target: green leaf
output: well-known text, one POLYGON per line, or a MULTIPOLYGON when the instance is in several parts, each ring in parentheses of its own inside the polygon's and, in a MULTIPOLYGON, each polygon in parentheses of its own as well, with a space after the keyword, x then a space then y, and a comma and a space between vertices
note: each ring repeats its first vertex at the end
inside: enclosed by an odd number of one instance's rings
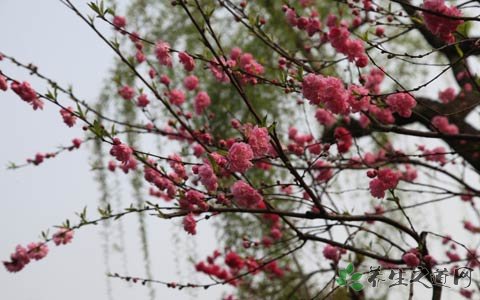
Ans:
POLYGON ((341 286, 345 286, 346 285, 346 281, 345 280, 341 278, 337 278, 336 280, 337 284, 341 286))
POLYGON ((350 286, 353 290, 357 291, 357 292, 362 290, 364 288, 363 284, 362 284, 358 282, 354 282, 356 283, 352 283, 350 286))
POLYGON ((460 46, 458 45, 460 44, 456 44, 455 47, 456 50, 459 56, 462 57, 464 56, 464 54, 460 46))
POLYGON ((345 270, 346 270, 348 274, 351 274, 352 273, 354 268, 352 263, 349 263, 346 268, 345 270))
POLYGON ((348 272, 347 274, 347 271, 344 269, 343 269, 339 271, 339 277, 344 280, 346 280, 348 272))
POLYGON ((353 281, 357 281, 364 275, 360 273, 353 273, 355 274, 351 275, 351 280, 353 281))
POLYGON ((461 34, 466 37, 468 37, 470 29, 471 29, 473 24, 472 23, 471 21, 467 21, 457 27, 457 31, 461 34))

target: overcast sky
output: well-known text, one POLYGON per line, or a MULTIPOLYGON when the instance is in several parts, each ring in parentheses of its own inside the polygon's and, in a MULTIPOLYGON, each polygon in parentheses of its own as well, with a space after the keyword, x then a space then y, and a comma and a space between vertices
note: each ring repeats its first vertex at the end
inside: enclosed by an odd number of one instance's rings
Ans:
MULTIPOLYGON (((90 152, 85 148, 48 161, 39 167, 29 167, 12 171, 5 168, 9 161, 21 163, 36 153, 54 151, 58 145, 68 145, 73 137, 82 137, 80 126, 70 129, 63 124, 57 107, 46 103, 44 111, 35 111, 11 92, 0 94, 0 133, 2 140, 0 151, 0 182, 2 207, 0 211, 0 260, 6 260, 17 244, 25 245, 32 241, 37 241, 41 231, 60 224, 67 218, 71 218, 86 205, 95 213, 99 195, 89 164, 90 152)), ((63 84, 71 83, 82 98, 91 101, 97 97, 113 57, 111 52, 91 30, 58 1, 2 0, 0 4, 1 52, 14 56, 21 61, 32 62, 38 66, 40 71, 63 84)), ((29 263, 20 273, 12 274, 0 266, 0 299, 31 300, 61 300, 107 299, 105 274, 100 227, 89 227, 76 232, 73 243, 60 247, 51 246, 49 255, 42 261, 29 263)), ((178 254, 188 248, 196 248, 200 259, 214 251, 213 230, 205 225, 199 225, 199 234, 188 245, 183 230, 172 231, 173 226, 180 227, 179 223, 171 224, 157 220, 150 220, 148 224, 154 279, 186 282, 185 274, 193 270, 192 266, 184 262, 181 266, 183 276, 178 273, 176 260, 185 261, 185 257, 178 254), (176 247, 172 240, 177 233, 180 245, 176 247)), ((125 220, 127 252, 127 270, 130 275, 145 276, 137 229, 137 217, 133 215, 125 220)), ((147 299, 147 289, 141 285, 133 286, 119 280, 112 280, 114 299, 147 299)), ((156 286, 157 299, 191 299, 188 293, 156 286)), ((19 79, 29 80, 36 86, 44 86, 4 61, 0 65, 3 71, 19 79)), ((220 289, 211 289, 201 292, 197 299, 219 298, 220 289)), ((113 255, 112 271, 123 272, 124 268, 121 256, 113 255)), ((127 191, 122 196, 123 203, 133 202, 127 191)))

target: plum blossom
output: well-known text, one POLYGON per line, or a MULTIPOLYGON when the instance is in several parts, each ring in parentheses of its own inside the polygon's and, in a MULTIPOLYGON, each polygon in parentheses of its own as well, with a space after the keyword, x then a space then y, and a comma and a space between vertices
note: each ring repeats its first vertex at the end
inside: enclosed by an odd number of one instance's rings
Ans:
POLYGON ((64 122, 68 127, 72 127, 75 125, 77 117, 73 114, 73 109, 72 107, 68 107, 66 108, 62 108, 60 111, 60 113, 62 117, 64 122))
POLYGON ((263 201, 263 197, 259 194, 257 190, 256 190, 247 183, 241 180, 234 182, 231 188, 231 191, 236 202, 239 206, 244 207, 255 207, 259 205, 263 201))
POLYGON ((406 118, 410 117, 412 113, 412 109, 417 105, 416 101, 410 94, 406 93, 398 93, 390 95, 386 98, 386 102, 389 106, 391 110, 392 111, 405 118, 406 118))
POLYGON ((188 213, 183 219, 183 227, 186 232, 192 235, 196 235, 196 222, 194 218, 192 213, 188 213))
POLYGON ((184 85, 186 89, 190 91, 194 90, 198 87, 199 81, 199 80, 195 75, 191 75, 186 77, 185 77, 184 81, 184 85))
POLYGON ((463 20, 459 19, 453 19, 441 16, 442 15, 453 17, 460 17, 462 14, 460 10, 454 6, 447 6, 443 0, 425 0, 423 4, 423 8, 427 10, 423 12, 426 28, 439 37, 443 40, 449 43, 453 43, 455 40, 453 33, 459 25, 463 23, 463 20), (434 12, 438 14, 433 14, 428 11, 434 12))
POLYGON ((253 151, 254 155, 257 157, 263 156, 264 155, 268 152, 270 148, 270 144, 269 143, 270 139, 267 128, 255 126, 250 132, 249 135, 248 139, 248 143, 253 151))
POLYGON ((73 238, 74 233, 73 230, 66 228, 60 228, 53 236, 52 238, 54 242, 57 246, 62 245, 62 244, 65 245, 71 242, 73 238))
POLYGON ((447 117, 441 116, 436 116, 432 118, 431 122, 434 127, 440 132, 446 134, 458 134, 459 130, 457 126, 453 124, 450 124, 447 117))
POLYGON ((194 103, 195 113, 199 115, 203 113, 205 109, 211 105, 211 100, 207 92, 203 91, 201 91, 196 95, 194 103))
POLYGON ((187 72, 190 72, 194 70, 195 66, 195 61, 188 53, 184 52, 181 52, 178 54, 180 62, 183 64, 184 68, 187 72))
POLYGON ((242 142, 237 142, 232 145, 229 150, 227 158, 228 158, 230 169, 233 172, 239 172, 243 173, 244 172, 253 166, 253 164, 251 161, 254 157, 253 151, 250 145, 242 142))
POLYGON ((155 48, 155 54, 160 64, 166 66, 170 68, 172 67, 172 58, 170 54, 170 46, 167 42, 160 41, 156 43, 155 48))

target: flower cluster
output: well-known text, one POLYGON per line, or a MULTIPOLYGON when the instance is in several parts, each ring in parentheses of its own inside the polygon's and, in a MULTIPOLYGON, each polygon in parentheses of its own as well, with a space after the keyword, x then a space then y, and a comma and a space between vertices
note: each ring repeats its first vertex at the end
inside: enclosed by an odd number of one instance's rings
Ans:
POLYGON ((371 195, 377 198, 385 198, 385 191, 387 190, 396 188, 397 185, 401 177, 401 174, 389 168, 384 168, 379 170, 374 174, 375 178, 369 183, 371 195))
POLYGON ((342 82, 339 78, 329 76, 325 77, 321 75, 309 74, 304 77, 302 85, 302 90, 304 97, 312 103, 317 105, 322 104, 328 109, 334 113, 339 114, 347 114, 349 111, 348 99, 349 95, 342 82))
POLYGON ((459 19, 447 18, 450 17, 459 17, 462 15, 460 10, 454 6, 449 7, 445 4, 444 0, 425 0, 423 6, 426 11, 423 14, 426 26, 431 32, 439 37, 443 40, 449 43, 453 43, 455 40, 453 33, 459 25, 463 23, 463 20, 459 19))
POLYGON ((253 163, 251 161, 254 157, 253 151, 250 145, 242 142, 238 142, 233 144, 230 148, 228 152, 229 169, 233 172, 238 172, 243 173, 252 167, 253 163))
POLYGON ((258 206, 259 204, 263 202, 263 197, 259 194, 257 190, 256 190, 247 183, 241 180, 234 183, 231 187, 231 191, 236 202, 240 207, 254 208, 258 206))
POLYGON ((459 131, 458 127, 454 124, 450 124, 448 118, 443 116, 436 116, 432 118, 431 122, 434 127, 440 132, 446 134, 457 134, 460 132, 459 131))
MULTIPOLYGON (((10 261, 3 261, 5 268, 10 272, 18 272, 22 270, 25 266, 33 260, 40 260, 44 258, 49 253, 49 249, 46 242, 39 242, 37 243, 33 242, 28 244, 26 248, 20 245, 17 246, 14 253, 12 253, 10 257, 10 261)), ((52 239, 57 246, 61 245, 65 245, 71 242, 73 238, 73 230, 65 228, 60 228, 52 237, 52 239)))
POLYGON ((410 117, 412 113, 412 109, 417 105, 416 101, 410 94, 406 93, 398 93, 390 95, 386 98, 386 102, 392 111, 405 118, 406 118, 410 117))
POLYGON ((11 89, 24 101, 28 103, 32 106, 34 110, 41 109, 43 109, 43 105, 44 105, 43 101, 38 97, 36 92, 31 86, 28 82, 21 82, 23 83, 16 82, 12 82, 11 85, 11 89))
POLYGON ((339 52, 344 54, 348 56, 349 61, 355 61, 356 65, 361 68, 367 66, 368 62, 368 58, 365 53, 365 49, 362 41, 357 39, 350 39, 350 33, 347 27, 342 24, 339 26, 334 22, 327 22, 328 27, 329 25, 328 39, 333 48, 335 48, 339 52))
POLYGON ((195 99, 194 104, 195 113, 199 115, 203 114, 203 113, 207 107, 208 108, 211 104, 211 100, 207 92, 203 91, 201 91, 196 95, 195 99))
POLYGON ((318 12, 313 11, 309 17, 302 16, 298 18, 294 9, 285 5, 281 8, 284 12, 288 22, 292 27, 296 27, 300 30, 304 30, 311 37, 321 30, 322 25, 318 16, 318 12))
POLYGON ((113 141, 113 145, 110 151, 110 154, 116 158, 119 161, 125 164, 129 162, 132 158, 133 150, 130 146, 127 145, 122 143, 118 138, 114 138, 113 141))
POLYGON ((68 127, 72 127, 75 125, 77 117, 73 114, 73 109, 72 107, 68 107, 60 110, 60 113, 62 117, 64 122, 68 127))

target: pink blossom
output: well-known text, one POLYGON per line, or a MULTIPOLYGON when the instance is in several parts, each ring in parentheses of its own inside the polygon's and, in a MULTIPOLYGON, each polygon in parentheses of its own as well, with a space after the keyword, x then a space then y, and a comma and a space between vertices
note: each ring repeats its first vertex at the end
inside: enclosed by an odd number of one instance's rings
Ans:
POLYGON ((291 8, 285 5, 283 7, 284 12, 285 10, 285 15, 288 23, 292 26, 297 26, 298 21, 297 20, 297 15, 294 9, 291 8))
POLYGON ((232 67, 236 65, 236 62, 232 60, 225 61, 224 57, 220 58, 221 63, 216 59, 212 60, 209 64, 210 71, 217 81, 225 83, 229 83, 230 79, 227 73, 225 73, 224 68, 223 70, 222 64, 228 66, 228 67, 232 67))
POLYGON ((188 213, 183 219, 183 224, 184 230, 188 233, 192 235, 196 235, 196 222, 194 218, 192 213, 188 213))
POLYGON ((190 76, 185 77, 184 81, 184 85, 186 89, 191 91, 196 89, 198 86, 199 82, 198 78, 194 75, 190 75, 190 76))
POLYGON ((40 243, 31 243, 27 245, 28 253, 28 255, 30 259, 39 260, 43 258, 47 255, 49 250, 47 244, 39 242, 40 243))
POLYGON ((352 112, 367 111, 368 111, 370 104, 370 97, 368 96, 369 92, 366 88, 359 86, 355 85, 351 85, 348 90, 349 92, 349 96, 348 101, 351 107, 352 112))
POLYGON ((242 54, 242 50, 240 48, 236 47, 232 48, 232 49, 230 53, 230 58, 233 60, 237 60, 240 56, 242 54))
POLYGON ((420 263, 420 259, 417 256, 417 255, 411 252, 406 252, 402 257, 403 262, 409 267, 413 268, 417 267, 420 263))
POLYGON ((385 168, 378 170, 377 174, 377 178, 375 178, 369 183, 370 191, 372 196, 378 198, 383 198, 385 195, 385 190, 392 189, 396 188, 401 177, 401 174, 392 170, 389 168, 385 168))
POLYGON ((137 166, 137 162, 135 158, 132 156, 131 156, 128 161, 124 163, 119 166, 125 174, 128 174, 129 170, 135 170, 137 166))
POLYGON ((333 175, 333 169, 330 163, 322 160, 318 160, 315 164, 313 169, 318 171, 318 175, 314 178, 317 180, 321 182, 325 182, 329 180, 333 175))
POLYGON ((72 141, 73 147, 77 149, 80 148, 81 144, 82 144, 82 140, 79 138, 74 138, 72 141))
POLYGON ((326 245, 324 249, 323 250, 323 254, 325 258, 331 260, 335 262, 338 262, 340 258, 340 252, 338 248, 334 246, 330 245, 326 245))
POLYGON ((185 194, 183 198, 179 200, 180 207, 183 209, 192 211, 193 210, 198 210, 207 211, 209 207, 208 203, 205 201, 205 197, 204 194, 194 190, 188 190, 185 194))
POLYGON ((244 264, 244 261, 236 252, 230 251, 225 255, 225 264, 231 268, 234 269, 239 269, 243 268, 244 264))
POLYGON ((170 54, 170 46, 167 42, 160 41, 156 43, 155 48, 155 54, 160 64, 171 68, 172 66, 172 58, 170 54))
POLYGON ((255 126, 250 132, 248 139, 248 143, 253 151, 255 157, 259 157, 265 155, 269 151, 270 147, 270 142, 269 144, 270 139, 267 128, 255 126))
POLYGON ((177 89, 173 89, 168 93, 168 97, 170 102, 171 103, 178 106, 182 105, 185 101, 185 95, 183 91, 177 89))
POLYGON ((114 172, 116 168, 116 164, 115 161, 111 160, 110 160, 108 164, 108 170, 112 172, 114 172))
POLYGON ((229 150, 227 158, 228 158, 231 172, 239 172, 243 173, 244 172, 253 166, 251 160, 255 157, 252 148, 248 144, 241 142, 237 142, 232 145, 229 150))
POLYGON ((146 57, 142 50, 137 50, 135 56, 136 59, 139 64, 145 61, 146 59, 146 57))
POLYGON ((142 108, 147 106, 150 102, 147 95, 143 93, 137 98, 137 105, 138 107, 142 107, 142 108))
POLYGON ((132 100, 135 95, 135 90, 131 87, 127 85, 124 85, 119 91, 120 96, 126 100, 132 100))
POLYGON ((24 82, 20 83, 16 82, 12 82, 11 84, 11 88, 21 99, 30 104, 31 104, 34 110, 37 110, 38 108, 43 109, 43 101, 37 97, 37 93, 36 92, 31 86, 28 82, 24 82))
POLYGON ((74 233, 73 230, 66 228, 61 228, 54 234, 52 238, 55 244, 58 246, 62 244, 65 245, 69 243, 70 243, 73 238, 74 233))
POLYGON ((350 33, 346 27, 342 26, 331 26, 328 34, 328 38, 332 46, 339 52, 345 54, 350 61, 355 61, 358 67, 365 67, 368 62, 368 57, 366 56, 364 46, 362 41, 357 39, 349 39, 350 33))
POLYGON ((444 103, 448 103, 454 100, 456 96, 456 93, 454 88, 450 87, 438 93, 439 99, 444 103))
POLYGON ((302 89, 304 97, 314 104, 323 104, 334 113, 343 114, 347 114, 349 110, 348 99, 348 94, 344 87, 342 82, 340 79, 333 77, 324 77, 321 75, 309 74, 303 78, 302 89))
POLYGON ((236 202, 240 207, 252 208, 256 207, 263 201, 263 197, 259 194, 257 190, 256 190, 247 183, 241 180, 234 183, 231 187, 231 191, 236 202))
POLYGON ((27 249, 19 245, 15 248, 15 252, 11 254, 10 259, 10 261, 3 261, 3 263, 6 269, 10 272, 18 272, 24 268, 30 261, 30 259, 28 255, 27 249))
POLYGON ((200 178, 200 181, 209 191, 213 191, 217 190, 218 186, 218 180, 212 168, 209 164, 206 163, 204 164, 198 168, 198 174, 200 178))
POLYGON ((168 86, 170 85, 170 81, 171 82, 169 77, 167 76, 169 75, 161 75, 160 78, 160 82, 165 85, 168 86))
POLYGON ((401 179, 408 182, 413 182, 417 177, 418 176, 417 171, 415 168, 408 164, 406 164, 405 167, 406 171, 402 173, 402 175, 401 179))
POLYGON ((5 77, 2 75, 0 75, 0 90, 6 91, 8 88, 8 84, 5 77))
POLYGON ((34 165, 38 165, 42 163, 44 161, 45 157, 45 155, 41 153, 37 153, 35 156, 35 158, 31 161, 34 165))
POLYGON ((201 157, 204 152, 205 154, 205 149, 200 145, 199 144, 195 144, 194 146, 193 144, 193 152, 196 157, 201 157))
POLYGON ((459 17, 462 15, 460 10, 454 6, 449 7, 445 4, 444 0, 425 0, 422 7, 428 11, 423 12, 426 28, 446 42, 451 43, 455 41, 453 34, 458 26, 464 22, 460 19, 454 19, 436 15, 439 14, 452 17, 459 17), (433 14, 428 12, 429 11, 435 12, 438 14, 433 14))
POLYGON ((375 31, 375 35, 379 37, 383 37, 385 32, 384 28, 379 26, 377 27, 376 27, 375 31))
POLYGON ((458 128, 455 124, 450 124, 447 117, 441 116, 436 116, 432 118, 431 122, 434 127, 440 132, 446 134, 458 134, 459 132, 458 128))
POLYGON ((339 152, 340 153, 344 153, 348 151, 354 142, 350 133, 346 128, 342 127, 337 127, 335 130, 334 135, 337 142, 337 148, 339 152))
POLYGON ((73 109, 72 107, 68 107, 66 108, 62 108, 60 111, 60 113, 62 117, 64 122, 68 127, 72 127, 75 125, 77 117, 73 114, 73 109))
POLYGON ((400 177, 400 173, 396 172, 389 168, 384 168, 379 170, 378 171, 378 179, 379 179, 383 182, 386 189, 394 189, 397 185, 399 181, 400 177))
POLYGON ((370 192, 373 197, 380 198, 380 199, 385 197, 385 190, 386 190, 382 181, 376 178, 369 182, 369 184, 370 192))
POLYGON ((371 104, 369 108, 369 111, 376 120, 381 123, 386 124, 392 124, 396 121, 393 115, 391 110, 388 108, 379 108, 378 106, 371 104))
POLYGON ((176 154, 173 154, 168 157, 169 159, 169 164, 170 166, 174 171, 178 177, 184 179, 188 178, 186 171, 185 166, 184 166, 180 156, 176 154))
POLYGON ((425 149, 423 151, 424 156, 425 154, 425 158, 427 161, 431 161, 438 162, 442 165, 443 165, 447 163, 446 156, 445 157, 446 150, 444 147, 440 146, 431 150, 425 149))
POLYGON ((114 138, 113 143, 113 145, 110 151, 110 154, 123 163, 128 163, 133 153, 133 149, 129 146, 125 144, 122 143, 118 138, 114 138))
POLYGON ((382 69, 377 68, 373 68, 369 73, 367 76, 363 76, 363 77, 365 81, 365 88, 377 94, 380 92, 380 85, 383 81, 385 77, 385 75, 382 69))
POLYGON ((194 107, 195 108, 195 112, 199 115, 203 113, 203 112, 207 107, 211 105, 211 100, 209 96, 206 91, 200 91, 195 98, 194 107))
POLYGON ((310 37, 314 35, 315 33, 320 32, 322 26, 320 20, 317 18, 309 18, 308 21, 308 25, 307 23, 306 30, 307 32, 310 37))
POLYGON ((244 70, 247 75, 243 74, 242 81, 246 83, 256 84, 258 79, 254 76, 248 76, 248 74, 255 75, 260 75, 264 73, 264 68, 261 64, 256 61, 251 53, 244 53, 240 56, 239 61, 239 66, 244 70))
POLYGON ((124 28, 126 25, 126 18, 123 16, 114 16, 112 24, 117 28, 124 28))
POLYGON ((325 126, 329 127, 335 124, 336 120, 333 114, 325 109, 320 108, 316 110, 315 116, 319 123, 325 126))
POLYGON ((406 118, 410 117, 412 113, 412 109, 416 106, 416 102, 414 98, 410 95, 407 93, 398 93, 390 95, 386 98, 386 102, 389 106, 392 111, 397 113, 401 116, 405 118, 406 118))
POLYGON ((187 72, 190 72, 194 70, 195 66, 195 61, 188 53, 184 52, 181 52, 178 54, 180 62, 183 64, 184 68, 187 72))

